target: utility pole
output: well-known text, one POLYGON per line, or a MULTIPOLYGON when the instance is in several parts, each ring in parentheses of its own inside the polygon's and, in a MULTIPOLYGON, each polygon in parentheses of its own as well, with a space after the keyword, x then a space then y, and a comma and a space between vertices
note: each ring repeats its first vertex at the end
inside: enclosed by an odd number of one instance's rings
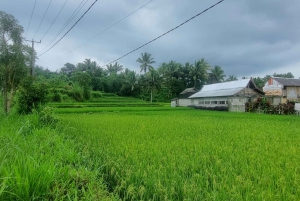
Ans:
POLYGON ((41 39, 39 42, 35 41, 33 39, 31 40, 25 40, 31 42, 32 42, 32 46, 31 61, 31 76, 34 76, 34 64, 35 66, 34 57, 34 43, 41 43, 41 39))

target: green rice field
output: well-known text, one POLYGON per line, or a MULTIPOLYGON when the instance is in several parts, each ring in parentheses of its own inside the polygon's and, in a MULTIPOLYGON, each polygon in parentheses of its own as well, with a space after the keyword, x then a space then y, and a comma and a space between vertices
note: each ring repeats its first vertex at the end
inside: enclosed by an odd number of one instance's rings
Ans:
POLYGON ((0 141, 2 145, 0 149, 0 200, 151 200, 155 201, 166 200, 300 200, 300 141, 299 116, 287 116, 195 110, 187 107, 172 108, 164 103, 157 106, 141 106, 103 107, 95 105, 100 103, 53 103, 55 114, 59 121, 55 127, 44 127, 38 124, 36 115, 0 118, 0 141), (69 107, 76 104, 82 107, 69 107))
POLYGON ((134 110, 118 112, 60 114, 63 123, 70 126, 68 132, 75 137, 78 142, 82 143, 82 150, 86 150, 95 161, 95 166, 102 175, 109 192, 114 193, 124 200, 300 200, 300 141, 299 116, 276 116, 242 113, 203 111, 189 109, 181 110, 176 108, 167 110, 134 110))

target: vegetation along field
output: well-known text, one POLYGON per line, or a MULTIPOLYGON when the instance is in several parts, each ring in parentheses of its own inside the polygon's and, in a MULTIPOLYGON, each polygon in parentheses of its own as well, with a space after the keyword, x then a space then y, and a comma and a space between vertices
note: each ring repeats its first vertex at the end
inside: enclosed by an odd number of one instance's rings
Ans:
POLYGON ((151 111, 132 110, 128 112, 116 112, 60 114, 63 124, 69 125, 67 132, 83 145, 81 151, 86 151, 94 161, 94 168, 98 170, 102 176, 108 191, 125 200, 298 200, 300 196, 300 168, 299 144, 300 136, 298 124, 300 118, 293 116, 273 116, 253 114, 241 114, 206 111, 187 110, 151 111))

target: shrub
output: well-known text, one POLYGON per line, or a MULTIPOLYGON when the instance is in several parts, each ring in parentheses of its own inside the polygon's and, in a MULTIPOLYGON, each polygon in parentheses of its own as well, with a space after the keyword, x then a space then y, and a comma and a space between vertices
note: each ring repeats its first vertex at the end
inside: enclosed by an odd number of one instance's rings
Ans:
POLYGON ((72 90, 70 90, 68 95, 76 101, 78 102, 82 102, 84 99, 83 94, 83 90, 79 85, 75 84, 74 84, 72 88, 72 90))
POLYGON ((38 113, 39 121, 42 125, 52 125, 56 123, 57 122, 57 118, 55 117, 53 112, 53 108, 52 108, 48 106, 45 107, 38 113))
POLYGON ((47 100, 47 96, 48 92, 46 84, 41 82, 34 82, 34 78, 30 77, 24 79, 20 85, 19 89, 17 92, 17 112, 20 114, 27 114, 31 113, 34 109, 38 109, 40 105, 46 104, 47 100))
POLYGON ((91 93, 93 98, 99 98, 103 97, 102 93, 99 91, 92 91, 91 93))

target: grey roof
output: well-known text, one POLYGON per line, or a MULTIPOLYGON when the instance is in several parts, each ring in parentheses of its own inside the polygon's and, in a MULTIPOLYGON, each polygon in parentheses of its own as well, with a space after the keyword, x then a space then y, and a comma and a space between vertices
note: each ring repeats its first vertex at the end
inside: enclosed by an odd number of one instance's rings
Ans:
POLYGON ((208 97, 217 97, 228 96, 232 96, 234 95, 246 87, 239 87, 241 88, 224 89, 209 91, 200 92, 189 97, 189 98, 193 98, 208 97))
POLYGON ((196 88, 186 88, 185 90, 180 93, 181 94, 189 93, 190 92, 194 92, 194 93, 198 91, 196 88))
POLYGON ((244 88, 247 87, 250 81, 250 79, 244 79, 242 80, 234 81, 221 83, 206 85, 204 85, 202 89, 198 92, 189 97, 189 98, 208 97, 230 96, 232 96, 240 91, 244 88))
POLYGON ((273 79, 280 83, 284 86, 300 86, 300 79, 288 78, 274 77, 273 79))

